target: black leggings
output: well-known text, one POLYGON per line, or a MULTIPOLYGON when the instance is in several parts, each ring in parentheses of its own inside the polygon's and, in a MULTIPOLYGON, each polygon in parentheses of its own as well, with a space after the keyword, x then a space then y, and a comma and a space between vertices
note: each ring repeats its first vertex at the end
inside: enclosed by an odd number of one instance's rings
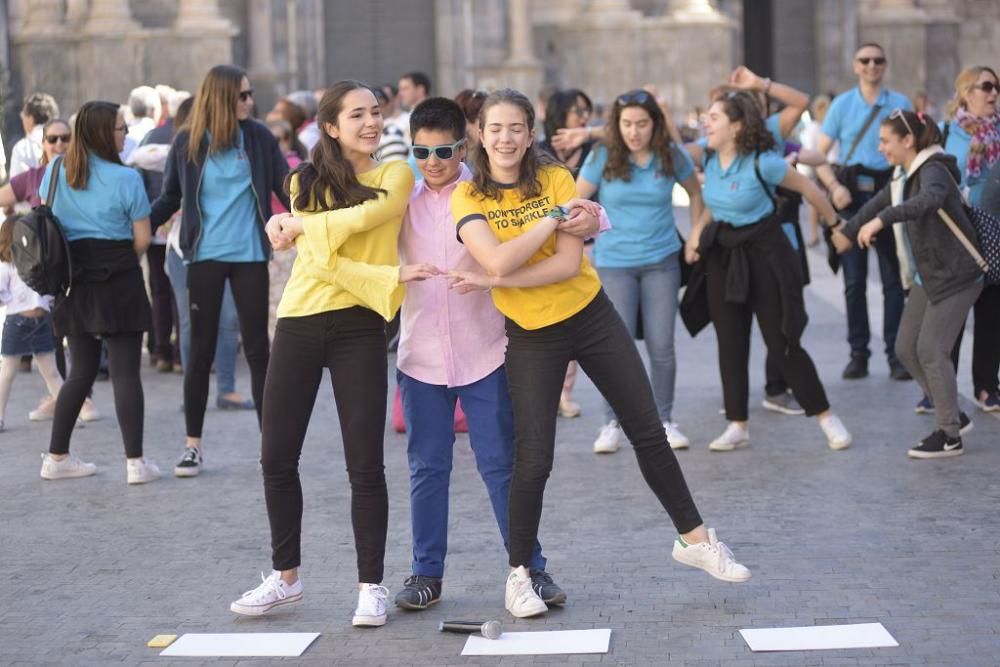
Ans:
POLYGON ((143 457, 144 397, 140 374, 142 343, 142 332, 108 335, 101 339, 91 336, 68 336, 71 364, 69 374, 58 395, 55 410, 49 452, 57 455, 68 454, 71 436, 82 406, 92 387, 100 367, 102 340, 107 345, 108 351, 110 376, 114 397, 116 414, 128 459, 143 457))
POLYGON ((542 509, 544 491, 553 463, 558 405, 568 362, 575 359, 611 406, 634 449, 644 478, 670 516, 679 533, 688 533, 702 523, 678 462, 669 444, 654 400, 651 385, 633 339, 602 289, 583 310, 560 323, 534 330, 526 330, 507 319, 508 346, 506 353, 506 368, 515 421, 515 461, 509 496, 509 523, 510 565, 514 567, 530 563, 535 546, 542 509))
POLYGON ((261 460, 267 509, 271 531, 273 568, 280 571, 299 567, 303 500, 297 465, 324 369, 330 370, 351 490, 351 516, 355 541, 359 583, 382 582, 387 529, 388 503, 383 461, 387 389, 387 366, 385 320, 373 311, 358 306, 304 317, 278 318, 264 393, 261 460))
POLYGON ((748 413, 749 387, 748 366, 750 347, 752 318, 755 314, 769 354, 781 362, 781 374, 789 384, 797 400, 809 416, 815 416, 829 409, 825 391, 810 356, 798 343, 791 345, 782 331, 782 305, 778 282, 765 258, 751 249, 747 250, 750 273, 749 303, 731 303, 726 301, 726 268, 721 257, 721 252, 716 248, 708 253, 706 284, 710 315, 716 331, 720 372, 723 389, 726 418, 731 421, 746 421, 748 413))
POLYGON ((220 315, 226 279, 230 283, 239 319, 244 352, 250 370, 252 394, 259 422, 261 418, 265 378, 268 364, 269 349, 267 325, 268 319, 269 278, 267 262, 234 262, 202 261, 188 265, 187 282, 190 319, 190 360, 185 360, 184 397, 186 428, 188 437, 201 438, 209 390, 209 381, 216 348, 220 315))

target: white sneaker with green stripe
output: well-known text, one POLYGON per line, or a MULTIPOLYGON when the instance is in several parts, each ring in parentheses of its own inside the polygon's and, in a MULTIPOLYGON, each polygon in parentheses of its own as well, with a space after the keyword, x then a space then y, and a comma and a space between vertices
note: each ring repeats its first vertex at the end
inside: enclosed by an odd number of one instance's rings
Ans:
POLYGON ((702 569, 714 578, 731 583, 740 583, 748 581, 751 577, 750 570, 736 561, 732 552, 725 544, 717 540, 715 529, 708 529, 709 542, 689 544, 678 535, 673 546, 672 555, 675 560, 683 564, 702 569))

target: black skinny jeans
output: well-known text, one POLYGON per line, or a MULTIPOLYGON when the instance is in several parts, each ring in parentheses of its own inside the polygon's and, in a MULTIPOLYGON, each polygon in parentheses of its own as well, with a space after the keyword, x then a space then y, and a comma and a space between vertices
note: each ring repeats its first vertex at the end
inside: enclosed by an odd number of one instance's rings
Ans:
POLYGON ((153 326, 150 338, 153 346, 152 350, 157 360, 177 363, 181 363, 178 349, 180 334, 177 335, 177 343, 172 342, 172 336, 175 326, 178 321, 172 288, 165 270, 166 245, 150 245, 147 250, 153 326))
POLYGON ((121 431, 127 458, 139 458, 143 455, 144 396, 140 375, 142 344, 142 333, 135 332, 107 336, 101 339, 91 336, 68 336, 68 342, 72 364, 68 376, 59 393, 56 403, 49 452, 57 455, 68 454, 71 436, 80 411, 91 390, 100 366, 102 341, 107 345, 108 351, 110 378, 113 390, 117 420, 121 431))
POLYGON ((387 366, 385 321, 373 311, 358 306, 304 317, 290 317, 278 319, 264 393, 261 460, 268 516, 271 529, 273 569, 286 570, 299 567, 303 499, 297 465, 324 369, 329 369, 341 428, 343 445, 351 491, 351 513, 357 557, 359 583, 382 583, 387 529, 388 503, 383 460, 387 389, 387 366))
POLYGON ((808 416, 814 416, 830 409, 825 392, 810 356, 798 343, 791 345, 782 331, 782 305, 778 282, 765 259, 751 249, 747 250, 750 274, 750 295, 748 303, 730 303, 726 301, 726 268, 719 248, 714 248, 708 253, 706 285, 710 316, 716 331, 720 371, 727 419, 731 421, 746 421, 748 413, 749 387, 748 365, 750 349, 752 320, 755 313, 769 355, 782 362, 780 371, 808 416))
POLYGON ((560 323, 534 330, 525 330, 508 318, 506 325, 509 340, 506 352, 506 369, 515 422, 515 461, 509 496, 509 562, 512 567, 529 564, 535 547, 542 509, 544 489, 553 465, 557 412, 568 361, 576 360, 611 406, 634 449, 644 478, 670 516, 678 532, 687 533, 702 524, 679 464, 670 446, 657 410, 648 376, 631 335, 603 290, 581 311, 560 323))
POLYGON ((266 262, 234 262, 200 261, 188 265, 187 284, 190 319, 190 360, 185 360, 184 399, 187 436, 201 438, 209 390, 209 381, 216 348, 220 315, 226 279, 230 283, 239 320, 244 353, 250 370, 252 394, 259 422, 261 418, 265 378, 268 365, 269 347, 267 326, 268 322, 269 275, 266 262))
POLYGON ((998 392, 998 371, 1000 371, 1000 285, 989 285, 984 288, 973 309, 974 315, 974 333, 972 367, 973 382, 977 401, 981 391, 998 392))

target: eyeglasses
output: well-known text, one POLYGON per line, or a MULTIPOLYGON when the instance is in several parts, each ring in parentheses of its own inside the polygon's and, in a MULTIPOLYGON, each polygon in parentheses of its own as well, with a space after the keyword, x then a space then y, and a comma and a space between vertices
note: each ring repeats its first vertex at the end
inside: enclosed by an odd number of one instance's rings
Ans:
POLYGON ((253 88, 248 90, 242 91, 239 92, 239 97, 242 102, 246 102, 250 98, 254 97, 254 92, 253 88))
POLYGON ((453 158, 457 149, 465 143, 466 139, 463 138, 453 144, 438 145, 438 146, 413 145, 412 150, 414 158, 418 160, 425 160, 429 158, 432 152, 439 160, 449 160, 453 158))
POLYGON ((587 107, 583 106, 573 106, 570 110, 575 113, 579 116, 587 116, 591 114, 591 109, 587 107))
POLYGON ((973 86, 974 89, 978 89, 987 94, 1000 91, 1000 87, 998 84, 988 81, 973 86))
POLYGON ((61 135, 49 135, 44 138, 46 142, 53 145, 60 141, 64 143, 69 143, 71 138, 71 134, 65 134, 61 135))
POLYGON ((645 104, 651 99, 651 95, 645 91, 635 91, 637 92, 627 93, 619 96, 616 101, 619 106, 626 106, 636 104, 645 104))
POLYGON ((861 64, 866 66, 872 63, 877 66, 885 65, 887 61, 885 57, 860 57, 856 59, 861 64))
POLYGON ((889 119, 892 120, 898 119, 902 121, 908 133, 916 137, 916 136, 906 118, 904 111, 901 109, 897 108, 889 115, 889 119))
POLYGON ((129 128, 127 124, 123 124, 122 126, 113 128, 117 131, 120 131, 125 134, 127 134, 129 130, 129 128))

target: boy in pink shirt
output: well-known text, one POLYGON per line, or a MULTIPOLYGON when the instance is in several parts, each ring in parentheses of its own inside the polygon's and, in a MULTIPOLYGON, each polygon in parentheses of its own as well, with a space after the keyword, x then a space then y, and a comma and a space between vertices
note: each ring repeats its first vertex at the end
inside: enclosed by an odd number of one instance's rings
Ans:
MULTIPOLYGON (((450 289, 445 277, 409 283, 402 306, 397 376, 407 425, 413 543, 412 573, 394 600, 400 608, 418 610, 440 601, 447 543, 449 480, 453 462, 455 404, 460 398, 467 420, 471 444, 505 547, 508 541, 507 503, 513 464, 513 415, 503 366, 506 343, 503 317, 495 307, 488 291, 463 294, 450 289)), ((466 122, 462 109, 452 100, 438 97, 422 101, 411 114, 412 153, 423 178, 416 183, 399 238, 400 263, 430 263, 445 273, 453 271, 483 271, 457 238, 449 207, 450 195, 458 183, 472 177, 464 162, 466 122)), ((564 604, 566 595, 545 571, 546 561, 537 542, 529 565, 534 589, 547 604, 564 604)), ((566 230, 586 237, 596 232, 596 217, 568 220, 566 230)))

